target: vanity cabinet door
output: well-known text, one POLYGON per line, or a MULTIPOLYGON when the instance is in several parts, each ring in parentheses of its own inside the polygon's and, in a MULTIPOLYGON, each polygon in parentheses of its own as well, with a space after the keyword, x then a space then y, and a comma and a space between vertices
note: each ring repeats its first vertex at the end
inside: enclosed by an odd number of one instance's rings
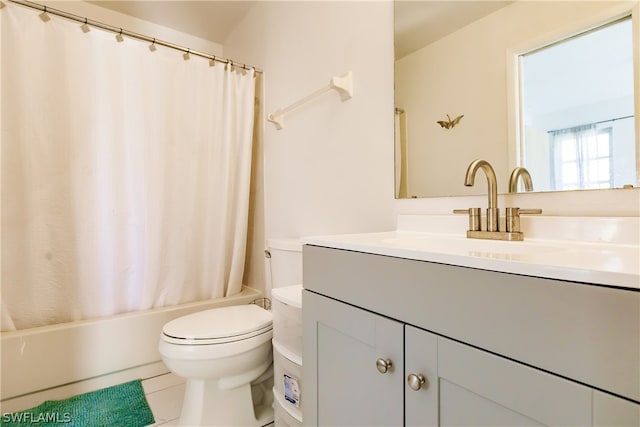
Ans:
POLYGON ((303 320, 304 328, 303 371, 305 384, 302 399, 304 425, 341 426, 401 426, 403 422, 403 324, 304 290, 303 295, 303 320))
POLYGON ((589 426, 593 424, 592 415, 592 389, 472 347, 439 336, 438 342, 439 419, 442 426, 481 425, 520 426, 558 425, 589 426))

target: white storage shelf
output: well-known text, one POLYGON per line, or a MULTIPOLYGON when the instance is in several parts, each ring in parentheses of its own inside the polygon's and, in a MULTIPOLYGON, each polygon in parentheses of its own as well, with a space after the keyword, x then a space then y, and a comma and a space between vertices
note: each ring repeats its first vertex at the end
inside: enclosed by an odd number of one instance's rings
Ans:
POLYGON ((302 324, 301 301, 302 285, 297 285, 280 288, 276 288, 272 292, 273 336, 275 341, 287 350, 283 353, 292 360, 301 365, 302 349, 302 324))
POLYGON ((302 365, 296 363, 287 357, 282 352, 283 348, 278 343, 274 341, 274 350, 273 354, 274 362, 274 386, 276 391, 274 395, 278 397, 283 402, 283 406, 293 415, 298 418, 302 419, 302 415, 304 398, 301 393, 303 385, 303 376, 302 365))
POLYGON ((302 367, 302 286, 296 285, 272 289, 273 340, 274 386, 274 406, 276 427, 285 426, 293 427, 302 425, 303 396, 301 394, 303 380, 302 367))
POLYGON ((287 404, 282 397, 278 394, 274 388, 273 395, 274 393, 274 421, 275 427, 302 427, 302 414, 293 414, 291 410, 289 409, 287 404))

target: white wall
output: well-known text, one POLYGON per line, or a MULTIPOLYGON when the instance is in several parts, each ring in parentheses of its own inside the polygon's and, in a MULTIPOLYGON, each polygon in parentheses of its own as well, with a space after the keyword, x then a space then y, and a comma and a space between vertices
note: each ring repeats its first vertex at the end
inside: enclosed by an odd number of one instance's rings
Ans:
POLYGON ((259 2, 225 44, 226 55, 257 65, 265 70, 265 114, 286 106, 328 84, 331 77, 353 71, 354 93, 352 100, 341 102, 336 92, 327 93, 286 116, 283 130, 276 130, 272 123, 264 122, 265 188, 266 205, 265 220, 265 238, 337 233, 374 231, 394 228, 393 201, 393 19, 391 2, 259 2))

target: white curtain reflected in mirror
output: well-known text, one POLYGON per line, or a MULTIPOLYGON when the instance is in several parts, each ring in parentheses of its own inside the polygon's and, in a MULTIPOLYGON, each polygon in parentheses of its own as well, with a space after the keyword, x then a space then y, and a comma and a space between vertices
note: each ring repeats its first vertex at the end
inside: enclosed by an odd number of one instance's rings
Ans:
POLYGON ((617 188, 636 183, 636 161, 637 151, 634 127, 634 86, 632 21, 630 16, 520 56, 521 106, 522 111, 520 164, 526 167, 531 174, 536 191, 617 188))
POLYGON ((395 186, 395 198, 407 198, 407 153, 406 115, 403 109, 396 107, 395 110, 395 157, 395 186))

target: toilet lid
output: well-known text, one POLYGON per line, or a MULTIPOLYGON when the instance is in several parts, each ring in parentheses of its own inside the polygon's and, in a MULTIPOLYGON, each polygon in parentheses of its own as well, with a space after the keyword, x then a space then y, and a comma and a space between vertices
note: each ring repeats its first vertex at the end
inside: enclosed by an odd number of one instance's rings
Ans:
POLYGON ((248 305, 233 306, 211 309, 184 316, 168 322, 163 328, 163 335, 173 338, 189 340, 212 340, 233 338, 240 339, 244 336, 251 336, 255 332, 270 328, 272 323, 272 316, 270 312, 254 304, 246 304, 248 305))

